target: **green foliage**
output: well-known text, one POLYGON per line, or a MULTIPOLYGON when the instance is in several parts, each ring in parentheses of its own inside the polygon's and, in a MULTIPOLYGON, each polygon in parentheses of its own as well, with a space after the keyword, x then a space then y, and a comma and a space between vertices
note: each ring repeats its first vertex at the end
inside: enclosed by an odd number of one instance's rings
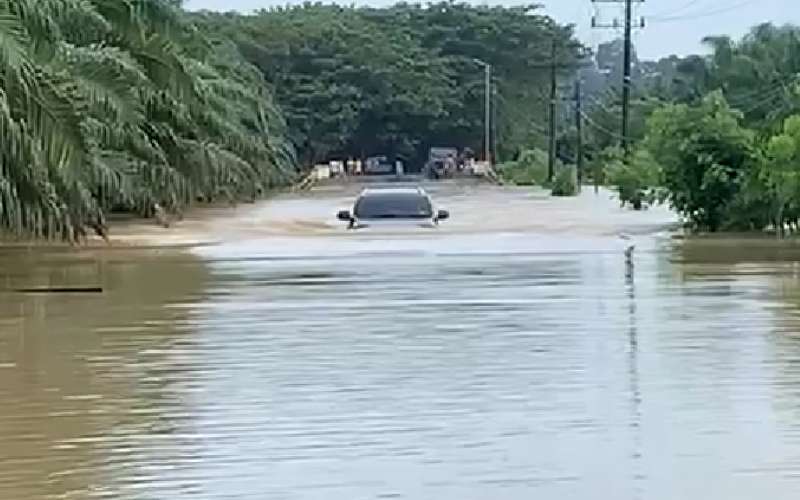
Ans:
POLYGON ((798 219, 787 221, 787 212, 793 204, 796 209, 800 196, 800 114, 786 118, 782 131, 771 138, 768 142, 762 162, 761 179, 767 189, 765 194, 769 194, 772 201, 774 221, 777 235, 782 236, 784 228, 786 222, 794 222, 798 219))
POLYGON ((499 166, 498 170, 505 181, 518 185, 537 185, 542 186, 547 183, 548 159, 547 153, 538 149, 524 150, 520 155, 518 160, 504 164, 499 166))
POLYGON ((696 85, 705 91, 722 90, 731 105, 741 111, 749 124, 774 131, 779 129, 784 119, 800 110, 800 93, 797 86, 800 73, 800 27, 788 25, 778 27, 771 24, 762 24, 753 28, 748 35, 737 42, 728 37, 708 37, 704 42, 713 49, 713 54, 706 64, 705 72, 694 80, 696 85))
POLYGON ((576 196, 579 191, 575 167, 570 165, 557 169, 551 190, 551 196, 565 197, 576 196))
POLYGON ((316 4, 266 10, 250 16, 203 14, 204 22, 213 30, 233 38, 246 58, 258 67, 275 89, 277 100, 285 111, 292 140, 304 162, 311 163, 335 156, 362 156, 376 153, 399 154, 418 159, 432 146, 455 146, 482 150, 484 110, 484 69, 475 59, 491 64, 496 98, 497 145, 504 157, 515 157, 543 122, 548 75, 540 66, 550 61, 551 40, 555 35, 560 63, 567 66, 575 62, 582 50, 573 37, 572 27, 560 26, 531 6, 507 7, 472 6, 464 3, 442 2, 429 5, 399 4, 389 8, 361 8, 316 4))
MULTIPOLYGON (((617 94, 606 94, 597 100, 595 106, 591 107, 585 118, 586 126, 584 149, 590 152, 599 152, 618 147, 621 141, 620 128, 620 118, 622 114, 622 102, 617 94)), ((646 123, 651 114, 666 103, 659 98, 642 95, 634 95, 631 102, 628 138, 633 143, 639 142, 644 138, 646 131, 646 123)))
POLYGON ((758 169, 754 169, 743 180, 736 195, 732 198, 728 206, 726 218, 720 229, 738 231, 763 231, 773 224, 775 203, 769 187, 765 181, 764 177, 758 174, 758 169))
POLYGON ((616 146, 609 146, 594 155, 589 164, 588 173, 594 183, 598 185, 607 185, 609 170, 615 163, 622 161, 623 155, 622 149, 616 146))
POLYGON ((242 58, 235 46, 222 37, 204 37, 173 1, 161 0, 0 0, 0 146, 0 231, 46 237, 72 238, 84 224, 103 225, 104 214, 113 208, 151 213, 155 204, 177 212, 196 199, 252 197, 292 176, 294 154, 283 136, 284 125, 260 74, 242 58))
POLYGON ((741 115, 732 109, 718 91, 704 98, 698 106, 678 105, 669 105, 655 112, 648 123, 648 133, 645 143, 646 148, 662 167, 664 186, 668 193, 667 198, 674 209, 687 218, 695 229, 713 231, 720 229, 726 222, 732 202, 753 167, 755 158, 753 134, 740 125, 741 115))
POLYGON ((656 201, 657 189, 660 185, 660 167, 647 150, 639 149, 633 154, 629 162, 624 162, 621 150, 615 150, 615 156, 607 163, 608 179, 609 183, 615 187, 618 193, 622 206, 628 205, 636 210, 641 210, 656 201))
MULTIPOLYGON (((711 50, 710 56, 667 57, 655 62, 634 63, 634 85, 629 136, 636 152, 626 165, 612 148, 620 143, 619 119, 621 112, 618 91, 596 83, 587 98, 584 147, 592 175, 615 186, 623 203, 636 207, 665 198, 698 230, 760 230, 775 226, 779 235, 785 226, 796 224, 800 205, 792 123, 785 120, 800 112, 800 26, 761 24, 737 41, 728 37, 708 37, 705 42, 711 50), (653 184, 662 185, 654 191, 653 184)), ((604 69, 618 59, 615 54, 609 62, 597 61, 604 69)))

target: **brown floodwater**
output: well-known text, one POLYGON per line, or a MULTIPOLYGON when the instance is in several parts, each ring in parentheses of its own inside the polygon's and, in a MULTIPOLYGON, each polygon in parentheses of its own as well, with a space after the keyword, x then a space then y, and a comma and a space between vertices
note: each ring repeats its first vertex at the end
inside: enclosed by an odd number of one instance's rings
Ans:
POLYGON ((238 209, 236 217, 188 224, 192 231, 212 231, 217 243, 186 250, 0 250, 0 499, 382 499, 465 500, 561 498, 744 500, 797 498, 800 479, 800 245, 748 238, 676 239, 666 231, 675 220, 665 209, 636 214, 620 210, 607 194, 584 193, 578 200, 556 200, 525 190, 446 185, 432 191, 454 218, 431 232, 348 234, 332 217, 346 207, 355 191, 330 189, 238 209), (101 294, 23 294, 13 290, 44 286, 103 286, 101 294), (620 231, 636 243, 634 269, 626 267, 620 231))

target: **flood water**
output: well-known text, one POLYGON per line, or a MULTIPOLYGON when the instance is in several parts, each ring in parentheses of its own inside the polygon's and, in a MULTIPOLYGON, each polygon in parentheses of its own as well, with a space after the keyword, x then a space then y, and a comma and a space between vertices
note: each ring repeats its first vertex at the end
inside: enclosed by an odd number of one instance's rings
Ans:
POLYGON ((600 498, 615 499, 795 499, 800 486, 800 246, 755 240, 681 240, 654 229, 665 224, 664 213, 628 214, 589 192, 573 201, 552 201, 515 192, 441 191, 437 196, 453 213, 452 225, 432 234, 349 236, 330 219, 349 193, 282 199, 250 210, 244 225, 267 219, 288 221, 279 234, 246 233, 225 243, 186 251, 29 252, 0 250, 0 418, 0 498, 243 499, 460 499, 600 498), (44 285, 103 285, 105 293, 81 295, 24 295, 10 289, 44 285), (637 247, 632 271, 625 264, 617 231, 632 233, 637 247), (503 206, 513 222, 501 228, 503 206))

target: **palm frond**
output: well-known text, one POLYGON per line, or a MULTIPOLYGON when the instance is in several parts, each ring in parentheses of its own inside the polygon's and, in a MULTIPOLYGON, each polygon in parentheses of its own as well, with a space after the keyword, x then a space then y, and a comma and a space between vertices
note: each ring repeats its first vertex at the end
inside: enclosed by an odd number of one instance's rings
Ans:
POLYGON ((63 44, 60 47, 60 67, 69 72, 77 94, 85 101, 88 107, 99 107, 112 114, 110 119, 121 122, 134 122, 140 120, 143 114, 143 107, 135 88, 149 84, 147 78, 129 55, 117 48, 98 45, 91 45, 83 47, 63 44))
POLYGON ((0 149, 0 233, 73 239, 80 226, 103 218, 103 210, 121 208, 149 215, 157 202, 169 210, 178 210, 198 200, 250 198, 290 178, 296 159, 285 134, 285 123, 257 69, 245 62, 233 43, 213 43, 185 18, 175 3, 164 0, 0 0, 0 149))

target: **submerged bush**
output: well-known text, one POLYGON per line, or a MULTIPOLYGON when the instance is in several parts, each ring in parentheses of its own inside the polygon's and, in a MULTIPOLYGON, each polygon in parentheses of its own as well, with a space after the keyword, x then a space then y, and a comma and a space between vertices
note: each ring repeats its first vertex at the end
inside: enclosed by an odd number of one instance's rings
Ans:
POLYGON ((720 92, 714 92, 695 105, 667 105, 653 113, 648 122, 648 132, 644 145, 654 158, 658 158, 669 203, 675 210, 686 218, 694 229, 714 232, 722 228, 729 222, 729 215, 744 183, 752 173, 757 162, 754 133, 742 126, 740 113, 732 109, 720 92))
POLYGON ((548 158, 547 153, 539 149, 524 150, 516 161, 506 163, 500 166, 499 169, 505 181, 518 185, 537 185, 541 186, 546 185, 547 181, 548 158))
POLYGON ((575 166, 570 165, 559 168, 556 173, 550 195, 562 197, 574 196, 578 194, 577 174, 575 166))
POLYGON ((613 159, 607 166, 609 183, 616 188, 622 207, 628 205, 636 210, 640 210, 656 201, 656 190, 659 184, 660 168, 649 153, 643 149, 635 152, 630 161, 626 163, 620 158, 613 159))

